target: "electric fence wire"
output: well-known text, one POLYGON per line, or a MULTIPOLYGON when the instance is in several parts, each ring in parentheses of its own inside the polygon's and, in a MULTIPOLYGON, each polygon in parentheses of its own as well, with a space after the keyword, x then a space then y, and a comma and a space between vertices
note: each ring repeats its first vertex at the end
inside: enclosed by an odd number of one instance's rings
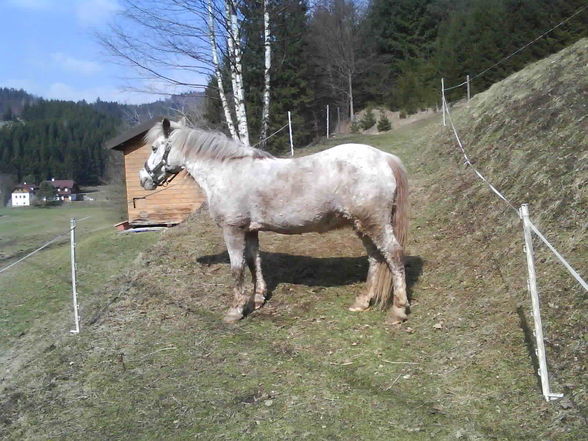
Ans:
POLYGON ((252 146, 253 147, 255 147, 264 142, 268 140, 274 136, 279 133, 287 127, 289 126, 289 122, 288 124, 286 124, 275 132, 270 135, 252 146))
MULTIPOLYGON (((0 273, 4 272, 12 267, 34 255, 55 242, 71 233, 71 232, 75 227, 69 229, 63 233, 60 234, 49 241, 45 243, 38 248, 16 261, 8 265, 1 269, 0 268, 0 273)), ((83 218, 76 221, 81 222, 91 217, 92 216, 87 216, 83 218)))
MULTIPOLYGON (((452 130, 467 165, 469 165, 479 178, 487 184, 489 188, 513 210, 516 212, 518 217, 521 217, 519 210, 515 207, 511 201, 507 198, 482 175, 471 162, 460 139, 454 124, 445 98, 443 98, 443 103, 452 130)), ((534 224, 529 219, 529 225, 535 233, 555 255, 569 272, 580 284, 588 292, 588 284, 579 274, 544 236, 534 224)))
MULTIPOLYGON (((567 22, 579 14, 587 8, 588 8, 588 5, 585 5, 577 10, 571 15, 559 23, 524 45, 509 55, 503 58, 494 64, 477 74, 470 77, 470 82, 477 78, 478 78, 506 61, 523 50, 535 43, 542 38, 567 22)), ((465 81, 457 85, 449 87, 444 89, 444 91, 448 91, 462 86, 468 83, 465 81)))

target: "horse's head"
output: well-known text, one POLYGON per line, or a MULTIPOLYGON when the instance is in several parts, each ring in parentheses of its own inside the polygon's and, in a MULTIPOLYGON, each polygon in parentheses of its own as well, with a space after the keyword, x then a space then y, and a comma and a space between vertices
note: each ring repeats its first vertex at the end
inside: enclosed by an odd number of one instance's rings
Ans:
MULTIPOLYGON (((173 150, 172 141, 170 137, 174 129, 171 123, 166 117, 161 124, 161 130, 155 131, 159 135, 154 139, 148 135, 151 145, 152 152, 139 173, 140 181, 143 188, 147 190, 152 190, 159 186, 164 185, 170 181, 181 171, 183 167, 178 156, 173 150)), ((153 128, 149 133, 152 133, 153 128)))

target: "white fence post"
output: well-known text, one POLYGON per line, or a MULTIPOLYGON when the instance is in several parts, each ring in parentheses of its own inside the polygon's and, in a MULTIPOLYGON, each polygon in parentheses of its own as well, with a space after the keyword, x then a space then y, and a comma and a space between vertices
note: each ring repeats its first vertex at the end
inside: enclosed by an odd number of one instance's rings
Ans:
POLYGON ((551 393, 550 388, 547 368, 546 357, 540 312, 540 306, 536 280, 531 230, 527 203, 520 207, 520 212, 523 222, 525 245, 525 250, 527 259, 528 273, 528 288, 531 295, 532 303, 532 307, 535 329, 534 333, 536 338, 536 351, 539 364, 539 374, 541 381, 543 395, 547 401, 554 400, 563 397, 563 394, 551 393))
POLYGON ((291 156, 294 156, 293 141, 292 128, 291 117, 291 113, 292 112, 288 111, 288 118, 289 132, 289 136, 291 151, 291 156))
POLYGON ((326 132, 326 136, 328 140, 330 132, 329 127, 329 106, 327 103, 326 110, 326 128, 327 126, 326 132))
POLYGON ((75 247, 76 249, 75 234, 76 226, 77 226, 75 217, 70 220, 70 232, 71 266, 72 285, 73 305, 74 313, 75 329, 69 331, 74 334, 78 334, 80 331, 79 316, 79 312, 77 298, 76 265, 76 254, 75 247))
POLYGON ((443 122, 443 126, 446 126, 445 104, 445 93, 444 82, 444 78, 441 78, 441 94, 442 102, 443 122))

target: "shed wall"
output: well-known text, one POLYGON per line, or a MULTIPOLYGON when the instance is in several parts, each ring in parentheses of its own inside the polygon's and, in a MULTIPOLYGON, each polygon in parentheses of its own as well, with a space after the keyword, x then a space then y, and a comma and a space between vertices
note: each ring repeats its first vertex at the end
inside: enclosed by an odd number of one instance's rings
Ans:
POLYGON ((128 214, 129 224, 135 225, 177 224, 187 218, 192 212, 200 207, 204 200, 204 194, 193 178, 183 171, 166 187, 160 187, 152 191, 145 190, 141 187, 138 174, 151 152, 150 148, 140 141, 124 148, 128 214))

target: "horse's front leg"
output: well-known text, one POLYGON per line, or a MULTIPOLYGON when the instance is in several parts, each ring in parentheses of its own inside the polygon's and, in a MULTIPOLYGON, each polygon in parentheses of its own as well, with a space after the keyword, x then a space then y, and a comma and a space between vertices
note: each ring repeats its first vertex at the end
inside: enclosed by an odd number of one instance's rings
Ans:
POLYGON ((261 263, 261 258, 259 248, 258 232, 256 231, 246 233, 246 260, 251 273, 254 286, 254 299, 255 309, 258 309, 262 307, 265 301, 265 297, 267 292, 267 286, 263 277, 261 263))
POLYGON ((246 243, 245 232, 237 228, 231 227, 223 227, 224 238, 230 258, 231 271, 235 281, 234 292, 234 299, 232 305, 224 317, 224 321, 230 323, 238 321, 244 317, 250 297, 245 293, 244 278, 245 254, 246 243))

